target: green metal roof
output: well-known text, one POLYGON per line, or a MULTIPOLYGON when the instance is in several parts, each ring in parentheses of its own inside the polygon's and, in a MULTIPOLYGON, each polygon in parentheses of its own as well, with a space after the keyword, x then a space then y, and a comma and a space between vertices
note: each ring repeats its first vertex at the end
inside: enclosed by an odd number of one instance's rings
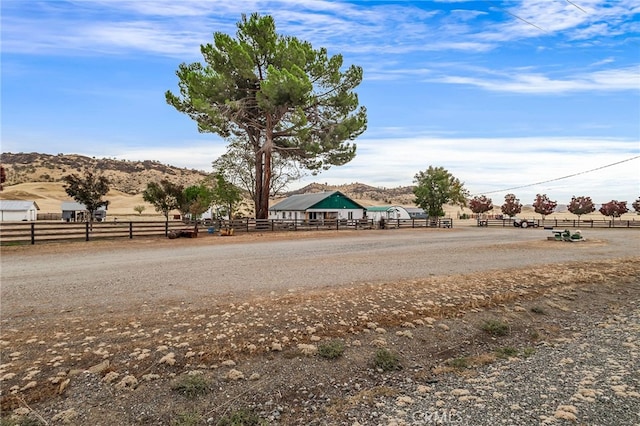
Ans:
POLYGON ((394 206, 368 206, 370 207, 366 207, 367 212, 385 212, 391 209, 394 206))
POLYGON ((332 191, 330 192, 323 192, 307 194, 300 194, 291 196, 269 208, 270 211, 305 211, 311 209, 322 209, 326 210, 335 209, 363 209, 365 208, 338 191, 332 191))

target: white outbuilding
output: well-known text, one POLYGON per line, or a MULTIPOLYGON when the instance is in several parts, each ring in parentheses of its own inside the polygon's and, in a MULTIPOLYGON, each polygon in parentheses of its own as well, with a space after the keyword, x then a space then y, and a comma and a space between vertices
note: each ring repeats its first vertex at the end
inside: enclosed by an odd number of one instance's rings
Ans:
POLYGON ((0 200, 0 221, 4 222, 13 221, 37 221, 37 211, 40 209, 35 201, 15 200, 0 200))
POLYGON ((383 218, 386 220, 392 219, 390 220, 402 219, 404 220, 412 218, 406 208, 401 206, 370 206, 366 208, 366 212, 367 218, 376 222, 383 218))

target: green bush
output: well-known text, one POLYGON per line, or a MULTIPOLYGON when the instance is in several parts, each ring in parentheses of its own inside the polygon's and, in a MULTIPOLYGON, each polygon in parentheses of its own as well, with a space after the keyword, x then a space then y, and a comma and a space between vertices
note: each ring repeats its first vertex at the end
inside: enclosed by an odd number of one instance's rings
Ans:
POLYGON ((498 358, 506 358, 513 357, 518 355, 518 349, 517 349, 513 347, 501 347, 503 348, 499 348, 495 351, 498 358))
POLYGON ((209 385, 206 379, 201 375, 182 375, 171 387, 171 389, 184 396, 191 398, 195 398, 196 396, 203 395, 209 392, 209 385))
POLYGON ((268 424, 265 420, 261 419, 258 415, 249 410, 245 409, 241 409, 234 412, 229 415, 223 417, 215 424, 221 426, 262 426, 268 424))
POLYGON ((507 323, 497 320, 487 320, 482 324, 482 329, 489 334, 495 336, 506 336, 509 332, 509 326, 507 323))
POLYGON ((469 368, 469 361, 467 357, 459 357, 454 359, 448 360, 447 365, 456 369, 462 370, 465 369, 469 368))
POLYGON ((390 371, 397 370, 401 369, 400 361, 398 356, 394 353, 384 348, 381 348, 375 352, 373 363, 375 367, 384 371, 390 371))
POLYGON ((173 426, 196 426, 202 424, 204 418, 200 414, 193 412, 187 412, 185 413, 179 413, 172 423, 173 426))
POLYGON ((327 343, 321 344, 318 347, 318 355, 323 358, 330 359, 334 359, 340 357, 345 352, 345 347, 344 343, 340 340, 333 340, 327 343))

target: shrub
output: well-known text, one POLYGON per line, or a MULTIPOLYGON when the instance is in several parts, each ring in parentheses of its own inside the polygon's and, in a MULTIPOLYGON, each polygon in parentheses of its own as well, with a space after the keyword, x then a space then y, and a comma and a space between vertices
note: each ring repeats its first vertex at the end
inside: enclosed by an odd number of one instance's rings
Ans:
POLYGON ((222 426, 260 426, 269 424, 265 420, 261 419, 258 415, 249 410, 245 409, 241 409, 234 412, 229 415, 222 417, 215 425, 222 426))
POLYGON ((189 398, 193 398, 200 395, 203 395, 209 392, 209 387, 208 383, 205 378, 201 375, 183 375, 172 385, 171 389, 175 391, 180 394, 189 398))
POLYGON ((185 413, 179 413, 172 423, 173 426, 195 426, 203 423, 203 418, 200 414, 193 412, 187 412, 185 413))
POLYGON ((318 355, 323 358, 330 359, 334 359, 340 357, 345 352, 345 347, 344 343, 340 340, 333 340, 327 343, 321 344, 318 347, 318 355))
POLYGON ((489 334, 495 336, 506 336, 509 332, 509 326, 508 324, 498 320, 487 320, 482 324, 482 329, 489 334))
POLYGON ((398 355, 384 348, 382 348, 377 350, 374 356, 373 363, 376 368, 386 372, 401 369, 400 361, 398 355))
POLYGON ((452 359, 447 362, 447 364, 451 367, 461 370, 469 368, 469 361, 467 357, 457 357, 459 358, 452 359))
POLYGON ((518 352, 517 348, 511 347, 501 347, 503 348, 499 348, 495 351, 498 358, 507 358, 517 356, 518 352))
POLYGON ((531 312, 542 315, 546 314, 546 313, 543 308, 538 306, 535 306, 531 308, 531 312))

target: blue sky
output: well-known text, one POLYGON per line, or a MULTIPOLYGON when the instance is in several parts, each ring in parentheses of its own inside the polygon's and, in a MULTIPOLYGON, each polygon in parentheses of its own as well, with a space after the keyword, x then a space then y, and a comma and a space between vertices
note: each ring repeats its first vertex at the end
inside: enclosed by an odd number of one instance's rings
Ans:
POLYGON ((227 143, 215 134, 198 134, 195 123, 165 103, 164 91, 178 91, 175 71, 180 63, 201 61, 199 45, 211 42, 215 30, 233 34, 242 13, 258 12, 274 16, 278 32, 311 42, 315 48, 326 47, 330 54, 343 54, 345 64, 363 66, 364 80, 357 90, 361 102, 368 110, 368 130, 357 139, 358 155, 351 163, 304 179, 290 189, 313 181, 334 184, 360 182, 375 186, 391 187, 411 185, 415 174, 431 165, 448 168, 474 194, 488 194, 499 205, 507 192, 514 192, 526 205, 540 192, 563 204, 574 195, 589 195, 598 203, 613 199, 634 201, 640 194, 640 2, 636 0, 410 1, 382 1, 140 0, 44 1, 2 0, 2 23, 2 152, 70 153, 134 160, 156 160, 173 165, 211 171, 211 162, 224 152, 227 143))

